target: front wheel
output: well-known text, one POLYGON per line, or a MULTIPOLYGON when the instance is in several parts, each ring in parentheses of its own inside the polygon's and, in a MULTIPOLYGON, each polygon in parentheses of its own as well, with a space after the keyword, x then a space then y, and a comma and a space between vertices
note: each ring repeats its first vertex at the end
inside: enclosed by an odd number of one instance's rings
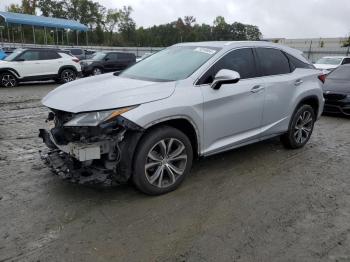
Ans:
POLYGON ((16 87, 18 84, 18 82, 15 76, 11 73, 4 73, 0 75, 0 86, 3 87, 16 87))
POLYGON ((310 105, 302 105, 294 114, 292 117, 288 132, 281 136, 281 140, 285 147, 295 149, 303 147, 309 140, 313 131, 314 125, 316 118, 315 113, 313 109, 310 105))
POLYGON ((67 83, 75 80, 77 76, 76 72, 74 70, 70 69, 64 69, 61 73, 60 75, 60 79, 61 83, 67 83))
POLYGON ((176 189, 183 181, 188 174, 192 165, 193 153, 191 144, 187 136, 177 129, 166 126, 165 126, 154 129, 143 137, 140 142, 134 159, 134 168, 133 181, 137 188, 143 192, 150 195, 158 195, 167 193, 176 189))
POLYGON ((103 73, 102 69, 97 67, 95 68, 93 68, 92 73, 93 76, 99 75, 103 73))

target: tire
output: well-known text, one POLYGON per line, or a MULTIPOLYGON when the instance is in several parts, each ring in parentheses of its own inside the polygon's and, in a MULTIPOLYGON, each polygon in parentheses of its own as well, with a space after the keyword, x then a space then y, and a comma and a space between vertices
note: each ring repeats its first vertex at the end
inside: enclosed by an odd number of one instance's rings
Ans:
POLYGON ((64 69, 60 74, 60 81, 62 84, 67 83, 68 83, 75 80, 77 76, 76 72, 72 69, 64 69))
POLYGON ((103 70, 101 68, 97 67, 95 67, 94 69, 93 67, 92 74, 93 76, 103 74, 103 70))
POLYGON ((175 190, 184 180, 190 171, 193 158, 193 150, 189 138, 179 130, 172 127, 163 126, 152 130, 143 137, 140 141, 135 154, 133 165, 134 172, 132 178, 135 185, 142 192, 149 195, 161 195, 175 190))
POLYGON ((293 115, 290 123, 288 132, 281 136, 281 140, 283 144, 286 148, 292 149, 296 149, 304 147, 311 137, 316 119, 315 113, 313 109, 310 105, 302 105, 297 109, 293 115))
POLYGON ((0 76, 0 86, 3 87, 16 87, 18 85, 18 81, 16 77, 11 73, 9 72, 5 72, 7 73, 2 73, 0 76))

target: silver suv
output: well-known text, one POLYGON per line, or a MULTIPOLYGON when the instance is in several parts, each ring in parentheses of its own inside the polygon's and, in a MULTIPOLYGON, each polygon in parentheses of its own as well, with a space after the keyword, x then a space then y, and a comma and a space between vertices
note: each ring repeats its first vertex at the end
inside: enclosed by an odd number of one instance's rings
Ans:
POLYGON ((76 81, 64 85, 49 93, 41 102, 51 110, 48 117, 49 130, 41 129, 40 136, 51 150, 42 154, 43 159, 62 177, 80 183, 105 183, 110 184, 126 182, 131 179, 139 190, 154 195, 169 192, 178 187, 189 173, 194 158, 211 155, 276 136, 280 136, 284 145, 291 149, 301 148, 307 143, 312 133, 315 121, 320 117, 324 104, 322 89, 323 76, 296 50, 287 47, 264 42, 200 42, 174 45, 143 60, 117 75, 112 73, 76 81))

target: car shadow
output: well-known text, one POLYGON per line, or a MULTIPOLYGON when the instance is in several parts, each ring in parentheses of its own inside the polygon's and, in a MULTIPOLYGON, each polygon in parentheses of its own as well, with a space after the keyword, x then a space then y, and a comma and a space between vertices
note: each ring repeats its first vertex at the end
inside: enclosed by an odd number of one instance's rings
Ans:
MULTIPOLYGON (((216 175, 216 173, 225 174, 227 170, 231 170, 240 165, 240 170, 254 159, 258 159, 263 155, 271 155, 276 154, 276 151, 285 150, 277 137, 267 140, 228 151, 211 156, 194 160, 191 172, 179 189, 167 194, 182 194, 180 193, 176 193, 182 186, 191 187, 192 184, 196 184, 196 180, 199 179, 210 182, 216 175)), ((148 196, 137 190, 131 181, 125 184, 111 186, 91 185, 86 185, 76 184, 62 180, 58 177, 54 177, 54 194, 58 196, 60 195, 64 198, 73 199, 76 201, 82 201, 88 199, 94 199, 94 201, 108 201, 112 199, 115 201, 128 201, 138 199, 142 199, 148 196)), ((236 175, 242 174, 242 172, 238 172, 236 175)))

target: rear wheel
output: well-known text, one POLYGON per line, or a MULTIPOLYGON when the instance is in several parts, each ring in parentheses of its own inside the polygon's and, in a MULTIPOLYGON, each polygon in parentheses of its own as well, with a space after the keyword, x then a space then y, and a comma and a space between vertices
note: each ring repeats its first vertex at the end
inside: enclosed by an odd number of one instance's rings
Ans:
POLYGON ((75 80, 77 76, 76 72, 74 70, 70 69, 64 69, 61 73, 60 75, 60 79, 61 83, 67 83, 75 80))
POLYGON ((1 74, 0 79, 0 86, 3 87, 14 87, 18 85, 18 83, 17 78, 11 73, 8 72, 1 74))
POLYGON ((191 144, 187 136, 183 133, 175 128, 164 126, 155 129, 143 137, 140 142, 134 159, 134 168, 133 181, 137 188, 143 192, 150 195, 160 195, 175 190, 183 181, 188 174, 192 165, 193 153, 191 144))
POLYGON ((291 121, 288 132, 281 136, 281 140, 285 147, 293 149, 301 148, 307 143, 310 138, 313 131, 314 124, 316 119, 314 109, 309 105, 302 105, 294 114, 291 121))

